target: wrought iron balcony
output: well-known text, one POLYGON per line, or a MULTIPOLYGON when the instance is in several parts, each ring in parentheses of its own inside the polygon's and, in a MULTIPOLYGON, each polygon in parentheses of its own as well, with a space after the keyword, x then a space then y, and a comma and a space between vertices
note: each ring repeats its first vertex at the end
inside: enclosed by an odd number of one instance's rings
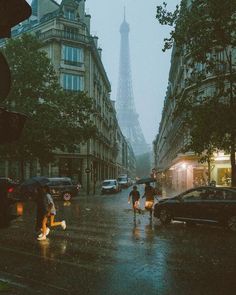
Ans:
POLYGON ((45 32, 39 32, 37 35, 38 38, 42 41, 48 40, 51 39, 57 39, 61 40, 62 39, 81 42, 88 43, 90 43, 90 38, 87 36, 74 32, 65 31, 56 29, 51 29, 45 32))

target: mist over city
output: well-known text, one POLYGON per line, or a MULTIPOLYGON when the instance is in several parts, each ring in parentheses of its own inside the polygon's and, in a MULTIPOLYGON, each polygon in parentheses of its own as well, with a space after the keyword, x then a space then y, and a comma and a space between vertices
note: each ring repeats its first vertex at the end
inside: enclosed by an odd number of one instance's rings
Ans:
POLYGON ((0 4, 0 244, 0 293, 10 295, 42 294, 121 295, 231 295, 235 293, 236 225, 236 9, 236 0, 168 0, 164 2, 157 0, 144 1, 130 0, 2 0, 0 4))

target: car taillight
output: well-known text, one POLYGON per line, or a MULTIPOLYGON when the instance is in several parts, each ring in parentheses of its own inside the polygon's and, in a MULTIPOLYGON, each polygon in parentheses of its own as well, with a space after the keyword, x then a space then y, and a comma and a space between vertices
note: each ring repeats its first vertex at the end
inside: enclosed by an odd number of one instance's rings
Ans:
POLYGON ((13 189, 15 188, 11 187, 9 188, 8 189, 8 193, 11 193, 15 190, 13 189))

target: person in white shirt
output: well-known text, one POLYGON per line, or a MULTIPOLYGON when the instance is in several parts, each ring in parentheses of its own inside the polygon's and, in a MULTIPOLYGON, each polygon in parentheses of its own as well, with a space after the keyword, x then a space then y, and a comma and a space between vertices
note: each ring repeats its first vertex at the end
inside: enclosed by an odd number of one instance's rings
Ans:
POLYGON ((66 223, 65 220, 59 221, 55 221, 56 210, 54 202, 52 196, 51 196, 49 187, 46 184, 42 189, 45 194, 46 194, 47 206, 47 212, 44 217, 42 223, 42 233, 38 236, 38 240, 45 240, 47 235, 48 235, 50 230, 46 225, 48 221, 48 217, 50 220, 50 227, 52 227, 61 226, 65 231, 66 227, 66 223))

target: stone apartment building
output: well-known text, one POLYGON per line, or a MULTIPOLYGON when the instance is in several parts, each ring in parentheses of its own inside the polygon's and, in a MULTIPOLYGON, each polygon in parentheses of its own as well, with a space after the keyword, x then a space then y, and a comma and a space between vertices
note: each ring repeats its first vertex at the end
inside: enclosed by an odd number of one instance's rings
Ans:
MULTIPOLYGON (((190 188, 194 186, 203 185, 207 183, 208 177, 208 165, 205 163, 200 163, 198 157, 191 151, 184 153, 182 152, 189 140, 189 131, 184 125, 180 115, 174 115, 174 112, 182 100, 192 95, 198 86, 198 95, 202 97, 206 97, 211 95, 215 92, 214 83, 215 76, 206 72, 200 64, 197 70, 205 75, 199 87, 188 65, 189 61, 183 50, 178 50, 178 55, 174 46, 172 53, 171 64, 169 75, 169 81, 165 99, 159 131, 153 143, 154 157, 154 164, 158 172, 159 177, 166 187, 171 190, 179 192, 190 188)), ((211 167, 211 180, 216 181, 216 184, 226 186, 230 184, 229 182, 231 173, 230 156, 220 151, 214 155, 214 160, 211 167)), ((232 53, 233 64, 235 64, 236 58, 236 52, 233 48, 232 53)), ((225 76, 230 69, 225 68, 225 76)))
MULTIPOLYGON (((121 173, 127 173, 134 177, 135 175, 135 157, 129 144, 120 129, 116 118, 116 114, 114 102, 110 98, 111 86, 102 62, 102 49, 98 47, 98 38, 90 34, 90 22, 91 16, 85 13, 85 0, 62 0, 60 5, 53 0, 33 0, 31 5, 32 7, 32 16, 28 20, 14 28, 12 33, 12 37, 18 37, 25 32, 33 34, 44 43, 43 50, 45 50, 55 69, 60 83, 65 90, 74 91, 86 91, 93 100, 94 105, 96 109, 96 113, 92 118, 98 129, 99 134, 96 138, 92 138, 85 144, 79 144, 78 152, 73 154, 57 152, 57 162, 51 163, 41 171, 37 162, 33 164, 29 163, 31 167, 25 171, 25 178, 39 174, 54 176, 68 176, 75 180, 80 182, 90 190, 94 189, 103 179, 110 178, 115 178, 121 173)), ((7 175, 17 177, 15 168, 13 164, 8 163, 5 167, 1 169, 1 175, 7 175)))

